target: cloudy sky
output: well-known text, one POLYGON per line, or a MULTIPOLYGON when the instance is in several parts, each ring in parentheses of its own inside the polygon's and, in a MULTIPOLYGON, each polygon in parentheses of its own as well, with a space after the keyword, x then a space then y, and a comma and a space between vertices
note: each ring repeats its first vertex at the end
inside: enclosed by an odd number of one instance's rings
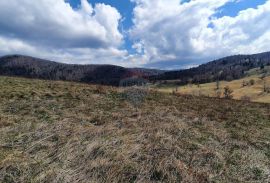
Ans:
POLYGON ((15 54, 23 54, 67 63, 90 64, 111 64, 129 67, 144 67, 166 69, 176 69, 190 67, 225 56, 236 54, 249 54, 270 51, 270 0, 34 0, 0 0, 0 55, 15 54))

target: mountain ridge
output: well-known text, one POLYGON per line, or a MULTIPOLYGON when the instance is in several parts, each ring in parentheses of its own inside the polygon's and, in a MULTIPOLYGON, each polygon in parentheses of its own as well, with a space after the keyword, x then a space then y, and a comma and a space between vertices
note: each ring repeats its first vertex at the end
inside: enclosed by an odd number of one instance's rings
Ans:
POLYGON ((17 76, 29 78, 45 79, 52 80, 59 80, 70 81, 83 82, 87 83, 109 85, 118 86, 120 81, 123 79, 131 77, 146 77, 157 74, 163 72, 159 70, 136 68, 126 68, 119 66, 104 64, 101 65, 95 64, 82 65, 61 63, 33 57, 29 56, 19 55, 7 55, 0 58, 0 75, 11 76, 17 76))
POLYGON ((225 57, 208 62, 200 65, 200 66, 188 69, 172 71, 169 71, 159 75, 150 77, 150 80, 154 81, 167 80, 179 80, 179 85, 184 85, 190 83, 195 83, 199 84, 213 82, 213 81, 222 80, 229 81, 242 78, 245 76, 245 72, 252 69, 259 67, 263 67, 269 65, 270 65, 270 52, 265 52, 261 53, 247 55, 234 55, 225 57))
POLYGON ((228 81, 244 77, 245 72, 251 69, 259 67, 263 67, 270 64, 270 52, 265 52, 249 55, 234 55, 214 60, 193 68, 180 70, 168 71, 154 69, 138 68, 127 68, 119 66, 106 64, 92 64, 82 65, 61 63, 33 57, 21 55, 8 55, 0 57, 0 75, 13 76, 52 80, 59 80, 81 82, 107 85, 118 86, 121 80, 132 77, 140 77, 145 78, 152 82, 155 82, 165 80, 178 80, 178 84, 197 83, 207 83, 219 80, 226 80, 228 81))

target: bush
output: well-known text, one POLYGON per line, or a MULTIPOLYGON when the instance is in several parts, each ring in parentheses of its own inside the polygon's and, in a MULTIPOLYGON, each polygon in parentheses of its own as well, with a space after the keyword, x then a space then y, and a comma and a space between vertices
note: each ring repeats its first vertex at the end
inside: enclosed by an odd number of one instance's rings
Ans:
POLYGON ((255 84, 255 80, 253 79, 252 78, 249 82, 249 83, 251 86, 255 84))
POLYGON ((270 93, 270 87, 268 86, 267 85, 264 89, 265 94, 266 93, 270 93))
POLYGON ((233 97, 232 92, 233 94, 233 90, 228 86, 227 85, 224 89, 224 97, 227 99, 232 99, 233 97))
POLYGON ((243 79, 242 86, 243 87, 244 87, 248 86, 248 82, 244 80, 243 79))

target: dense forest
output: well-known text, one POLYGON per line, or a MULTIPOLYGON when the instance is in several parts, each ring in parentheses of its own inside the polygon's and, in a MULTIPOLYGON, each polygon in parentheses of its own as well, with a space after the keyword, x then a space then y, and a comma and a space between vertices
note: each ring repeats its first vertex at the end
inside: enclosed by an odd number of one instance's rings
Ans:
POLYGON ((61 80, 83 82, 88 83, 108 85, 118 86, 121 80, 126 78, 133 77, 146 77, 152 75, 160 74, 162 71, 150 69, 132 69, 111 65, 77 65, 65 64, 49 61, 31 57, 18 55, 12 55, 10 56, 5 56, 0 58, 0 75, 13 76, 18 76, 30 78, 34 78, 52 80, 61 80))
POLYGON ((164 71, 152 69, 136 68, 127 68, 111 65, 84 65, 66 64, 54 62, 26 56, 14 55, 0 57, 0 75, 13 76, 17 76, 50 80, 60 80, 81 82, 108 85, 119 86, 121 80, 133 77, 138 77, 147 79, 153 82, 172 80, 177 80, 178 83, 183 85, 189 83, 195 83, 199 84, 203 83, 207 83, 219 80, 227 80, 227 81, 239 79, 245 76, 245 72, 251 69, 261 67, 261 68, 270 65, 270 52, 266 52, 264 53, 249 55, 241 55, 231 56, 220 59, 201 65, 197 67, 184 70, 174 71, 164 71))
POLYGON ((265 66, 270 65, 270 52, 266 52, 258 54, 250 55, 239 55, 231 56, 220 59, 201 65, 197 67, 184 70, 166 72, 162 74, 150 77, 150 80, 154 81, 169 80, 179 80, 177 81, 179 84, 196 83, 200 84, 203 83, 207 83, 212 82, 218 80, 225 80, 229 81, 241 78, 245 76, 245 72, 251 69, 260 67, 262 68, 265 66))

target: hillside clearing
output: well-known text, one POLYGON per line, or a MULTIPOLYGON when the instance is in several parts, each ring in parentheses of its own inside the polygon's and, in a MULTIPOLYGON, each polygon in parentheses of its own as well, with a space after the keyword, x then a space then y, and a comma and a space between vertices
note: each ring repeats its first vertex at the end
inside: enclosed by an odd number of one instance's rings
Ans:
MULTIPOLYGON (((264 83, 265 81, 268 86, 270 86, 270 76, 265 77, 263 81, 258 75, 253 75, 243 78, 244 79, 234 80, 229 82, 225 81, 220 81, 219 85, 220 89, 219 91, 222 93, 224 87, 229 86, 233 91, 233 98, 239 100, 243 97, 248 97, 251 101, 256 102, 266 103, 270 103, 270 93, 266 93, 262 90, 264 90, 264 83), (243 82, 249 82, 250 80, 254 80, 256 84, 252 85, 248 85, 244 87, 242 86, 243 82)), ((197 96, 203 95, 202 96, 216 97, 216 91, 217 93, 216 86, 216 82, 212 82, 214 83, 209 83, 197 85, 193 84, 188 85, 179 87, 175 85, 171 85, 159 87, 158 88, 159 91, 167 93, 172 93, 176 88, 178 89, 177 93, 185 94, 189 94, 197 96)))
POLYGON ((270 105, 240 101, 211 98, 180 95, 179 96, 149 91, 140 107, 136 110, 123 96, 123 92, 115 88, 81 84, 69 82, 55 82, 5 77, 0 77, 0 182, 161 182, 270 182, 270 105))

